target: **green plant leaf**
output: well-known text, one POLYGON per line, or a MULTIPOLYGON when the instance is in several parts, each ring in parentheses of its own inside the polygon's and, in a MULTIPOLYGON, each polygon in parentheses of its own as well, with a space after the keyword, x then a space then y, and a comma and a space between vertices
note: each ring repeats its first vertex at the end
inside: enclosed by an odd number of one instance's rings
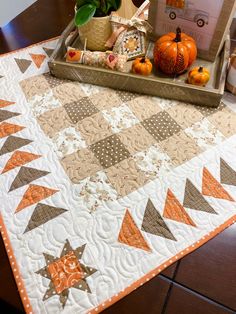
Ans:
POLYGON ((76 0, 76 4, 77 8, 79 8, 84 5, 91 2, 91 0, 76 0))
POLYGON ((95 5, 90 3, 91 4, 86 4, 80 7, 77 11, 75 17, 75 23, 78 27, 83 25, 87 23, 94 15, 97 9, 95 5))

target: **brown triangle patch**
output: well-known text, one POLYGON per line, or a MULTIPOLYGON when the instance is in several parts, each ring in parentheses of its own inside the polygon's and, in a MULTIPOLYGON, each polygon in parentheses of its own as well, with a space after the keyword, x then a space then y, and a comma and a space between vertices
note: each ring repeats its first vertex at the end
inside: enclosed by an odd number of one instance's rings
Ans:
POLYGON ((118 240, 119 242, 136 248, 144 250, 149 252, 151 250, 148 244, 144 238, 141 232, 138 228, 133 219, 129 211, 127 209, 122 223, 122 225, 119 233, 118 240))
POLYGON ((49 172, 32 168, 22 166, 19 171, 10 188, 9 192, 19 188, 28 184, 42 177, 47 175, 49 172))
POLYGON ((177 241, 164 221, 160 214, 156 209, 150 199, 148 201, 144 215, 142 225, 142 230, 148 233, 158 236, 175 241, 177 241))
POLYGON ((224 184, 229 185, 236 186, 236 171, 232 168, 222 159, 220 161, 220 169, 221 183, 224 184))
POLYGON ((179 222, 196 227, 195 223, 193 221, 187 213, 183 207, 175 196, 170 189, 168 189, 167 196, 165 204, 164 212, 163 217, 166 218, 179 222))
POLYGON ((40 68, 46 57, 45 55, 41 54, 34 54, 30 53, 30 55, 34 63, 37 67, 38 68, 40 68))
POLYGON ((27 145, 33 141, 27 139, 21 138, 14 136, 9 136, 6 140, 1 149, 0 150, 0 156, 1 156, 10 152, 15 151, 15 150, 20 148, 26 145, 27 145))
POLYGON ((15 61, 19 68, 22 73, 25 73, 27 69, 28 69, 32 62, 31 60, 23 59, 21 59, 15 58, 15 61))
POLYGON ((206 196, 214 197, 214 198, 227 200, 231 201, 235 201, 223 187, 212 175, 208 170, 208 169, 204 167, 203 171, 202 186, 202 194, 206 196))
POLYGON ((3 122, 5 123, 0 124, 0 138, 4 138, 5 137, 16 133, 20 131, 25 128, 25 127, 13 124, 7 123, 3 122))
POLYGON ((42 186, 36 185, 30 185, 26 191, 21 201, 16 209, 16 212, 18 212, 22 210, 27 207, 37 203, 44 199, 45 199, 51 196, 57 192, 59 191, 57 190, 56 190, 42 186))
POLYGON ((2 122, 13 117, 21 115, 19 114, 21 113, 17 113, 5 110, 0 110, 0 122, 2 122))
POLYGON ((50 56, 51 58, 52 52, 53 54, 54 49, 43 47, 43 49, 49 58, 50 56))
POLYGON ((15 104, 15 102, 5 101, 7 100, 0 99, 0 108, 3 108, 9 106, 13 104, 15 104))
POLYGON ((22 151, 15 151, 10 158, 6 164, 2 172, 3 173, 7 172, 17 167, 22 166, 32 161, 41 157, 41 155, 38 155, 22 151))
POLYGON ((217 214, 217 213, 205 199, 198 189, 197 189, 189 179, 187 179, 186 182, 185 190, 184 201, 183 206, 188 208, 200 211, 209 213, 210 214, 217 214))
POLYGON ((68 211, 66 209, 60 208, 55 207, 44 204, 38 203, 33 213, 26 228, 24 233, 25 233, 34 229, 46 223, 64 213, 68 211))

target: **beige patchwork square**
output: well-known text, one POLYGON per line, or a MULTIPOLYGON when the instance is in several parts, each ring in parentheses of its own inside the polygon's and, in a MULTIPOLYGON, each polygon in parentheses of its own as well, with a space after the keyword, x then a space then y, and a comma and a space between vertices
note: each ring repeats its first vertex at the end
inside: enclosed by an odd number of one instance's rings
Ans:
POLYGON ((146 96, 141 96, 143 97, 139 97, 128 102, 127 104, 132 111, 135 115, 140 121, 144 120, 156 114, 162 110, 160 106, 150 97, 146 96))
POLYGON ((62 79, 56 78, 58 77, 53 76, 49 73, 47 73, 43 74, 44 77, 48 83, 51 89, 52 87, 52 89, 62 84, 66 84, 65 83, 70 81, 68 80, 62 79))
POLYGON ((174 165, 178 166, 188 161, 196 156, 201 153, 201 150, 193 139, 187 135, 184 131, 180 131, 179 133, 174 135, 168 139, 167 139, 163 141, 159 144, 165 153, 167 153, 171 160, 174 165))
POLYGON ((236 134, 236 113, 232 111, 228 108, 225 108, 224 110, 217 112, 207 118, 224 136, 229 137, 230 137, 236 134))
POLYGON ((85 118, 97 113, 99 111, 98 110, 92 103, 89 98, 90 97, 83 97, 76 101, 65 105, 64 107, 71 121, 75 124, 84 119, 85 118))
POLYGON ((65 171, 72 182, 72 183, 77 184, 82 180, 88 177, 93 175, 102 169, 102 167, 99 163, 98 161, 90 150, 85 148, 78 151, 61 159, 61 162, 63 166, 65 171))
POLYGON ((158 142, 166 139, 177 133, 181 130, 181 128, 169 114, 165 111, 162 111, 155 115, 154 115, 147 119, 141 122, 141 123, 145 128, 158 142))
POLYGON ((197 110, 195 106, 194 106, 190 104, 180 103, 175 106, 174 106, 167 110, 167 111, 170 115, 183 129, 188 127, 199 121, 200 121, 204 118, 202 114, 197 110))
POLYGON ((81 121, 76 125, 76 129, 80 131, 81 135, 85 140, 88 146, 95 143, 113 134, 112 133, 112 132, 110 124, 106 121, 101 113, 98 113, 86 118, 81 121))
POLYGON ((124 103, 136 98, 140 96, 140 94, 130 92, 124 91, 117 91, 117 94, 122 101, 124 103))
POLYGON ((90 148, 93 152, 96 157, 104 168, 108 168, 116 164, 125 159, 130 157, 130 153, 129 152, 124 145, 116 135, 113 135, 91 145, 90 148))
POLYGON ((60 131, 71 126, 72 124, 66 112, 64 107, 61 107, 48 111, 37 117, 37 120, 44 133, 51 138, 53 137, 60 131))
POLYGON ((134 126, 123 131, 118 134, 118 136, 123 144, 125 145, 131 154, 134 154, 138 152, 146 149, 152 145, 153 145, 157 142, 156 141, 145 129, 142 125, 138 124, 134 126))
POLYGON ((120 106, 122 102, 118 95, 117 94, 114 90, 107 90, 100 92, 91 96, 90 95, 90 99, 97 109, 102 110, 108 109, 114 107, 120 106))
POLYGON ((224 103, 222 101, 218 107, 214 107, 200 106, 195 106, 196 109, 199 110, 204 117, 206 117, 222 110, 226 107, 224 103))
POLYGON ((53 93, 56 98, 64 105, 77 101, 83 97, 86 96, 84 92, 81 88, 78 83, 74 82, 67 82, 62 84, 61 84, 53 88, 53 93))
POLYGON ((121 197, 125 196, 141 187, 147 183, 148 182, 148 178, 140 171, 136 165, 134 160, 132 158, 128 158, 128 159, 121 161, 120 163, 105 170, 105 172, 110 182, 116 190, 121 197))
POLYGON ((46 93, 49 89, 50 91, 50 86, 49 84, 43 75, 38 75, 40 76, 36 76, 32 77, 29 79, 24 80, 20 82, 20 85, 24 93, 27 100, 30 100, 33 96, 38 95, 40 95, 46 93))

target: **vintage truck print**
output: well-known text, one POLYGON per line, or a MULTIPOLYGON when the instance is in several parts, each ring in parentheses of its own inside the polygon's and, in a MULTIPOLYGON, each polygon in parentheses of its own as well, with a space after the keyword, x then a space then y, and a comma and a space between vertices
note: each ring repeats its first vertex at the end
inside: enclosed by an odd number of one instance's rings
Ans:
POLYGON ((209 13, 202 10, 196 9, 194 3, 193 3, 187 0, 166 0, 166 6, 165 13, 168 14, 169 18, 172 20, 179 18, 191 21, 197 24, 198 27, 203 27, 209 23, 209 13))

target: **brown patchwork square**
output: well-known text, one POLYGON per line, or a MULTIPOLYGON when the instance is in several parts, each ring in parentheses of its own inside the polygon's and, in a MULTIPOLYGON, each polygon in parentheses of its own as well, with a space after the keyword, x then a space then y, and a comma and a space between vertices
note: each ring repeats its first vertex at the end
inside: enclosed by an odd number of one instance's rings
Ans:
POLYGON ((97 108, 93 105, 89 98, 90 97, 83 97, 77 101, 69 104, 66 104, 64 107, 71 121, 75 124, 87 117, 88 117, 99 112, 97 108))
POLYGON ((117 135, 112 135, 90 146, 90 148, 93 152, 96 157, 104 168, 108 168, 120 162, 125 159, 130 157, 130 153, 129 152, 120 140, 117 135))
POLYGON ((138 124, 121 132, 117 135, 119 137, 121 141, 127 148, 131 154, 134 154, 138 152, 142 151, 155 144, 156 142, 154 138, 148 133, 142 125, 138 124))
POLYGON ((95 143, 113 134, 110 124, 104 119, 103 115, 100 112, 86 118, 81 121, 76 125, 76 129, 79 130, 80 133, 85 140, 88 146, 95 143))
POLYGON ((41 95, 45 93, 49 90, 50 90, 50 86, 46 79, 45 79, 44 75, 39 75, 41 76, 36 76, 29 78, 31 79, 24 80, 20 82, 20 85, 24 93, 27 100, 29 100, 36 95, 41 95))
POLYGON ((95 106, 97 108, 100 110, 105 110, 114 107, 120 106, 122 103, 122 102, 116 91, 112 90, 106 90, 102 92, 100 92, 91 96, 90 95, 90 99, 95 106))
POLYGON ((226 107, 224 103, 222 101, 218 107, 214 107, 200 106, 195 106, 196 109, 200 112, 201 112, 202 115, 206 117, 215 113, 222 110, 226 107))
POLYGON ((110 182, 116 190, 121 197, 125 196, 141 187, 147 183, 148 182, 148 178, 140 171, 136 165, 135 161, 131 158, 126 159, 120 162, 120 163, 105 170, 105 172, 110 182))
POLYGON ((58 99, 62 105, 71 104, 69 103, 75 102, 86 96, 84 92, 81 88, 79 84, 75 82, 69 82, 65 81, 64 83, 59 85, 52 89, 54 96, 54 97, 58 99))
POLYGON ((139 94, 129 92, 123 91, 117 91, 117 94, 122 101, 123 102, 127 102, 136 98, 140 96, 139 94))
POLYGON ((162 110, 158 105, 151 97, 144 96, 133 99, 127 103, 127 104, 137 118, 141 121, 146 119, 156 114, 162 110))
POLYGON ((98 171, 102 170, 102 167, 92 152, 88 149, 82 149, 74 153, 66 156, 61 160, 62 166, 63 166, 65 171, 72 182, 72 183, 77 184, 82 180, 97 173, 98 171))
POLYGON ((179 103, 177 106, 174 106, 169 109, 168 108, 168 112, 173 119, 184 129, 189 127, 193 125, 195 123, 200 121, 204 118, 202 114, 196 109, 194 108, 196 107, 190 104, 179 103))
POLYGON ((62 84, 66 84, 64 83, 68 82, 68 80, 62 79, 60 79, 54 76, 50 75, 50 73, 47 73, 43 74, 44 77, 48 83, 51 89, 56 87, 62 84))
POLYGON ((180 132, 163 141, 159 144, 165 153, 167 153, 171 160, 174 165, 178 166, 191 159, 196 156, 202 152, 200 148, 193 139, 188 136, 187 135, 184 131, 180 131, 180 132))
POLYGON ((224 136, 229 137, 230 137, 236 134, 236 113, 232 111, 228 108, 227 107, 222 110, 215 113, 207 118, 224 136))
POLYGON ((162 111, 155 115, 154 115, 147 119, 141 122, 141 123, 144 127, 158 142, 166 139, 177 133, 181 130, 181 128, 166 111, 162 111))
POLYGON ((59 107, 48 111, 37 117, 37 120, 41 128, 47 136, 51 138, 55 136, 57 132, 59 132, 64 129, 67 128, 72 125, 72 124, 66 112, 64 107, 59 107))

